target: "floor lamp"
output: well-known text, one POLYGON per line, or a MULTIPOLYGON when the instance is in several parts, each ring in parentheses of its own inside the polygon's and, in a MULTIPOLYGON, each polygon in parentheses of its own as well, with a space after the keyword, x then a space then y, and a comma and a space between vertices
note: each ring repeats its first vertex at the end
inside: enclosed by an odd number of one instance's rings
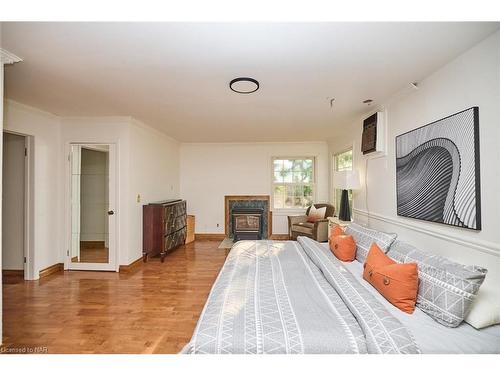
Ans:
POLYGON ((344 171, 335 171, 333 177, 333 184, 334 188, 342 190, 340 205, 338 216, 339 220, 344 221, 350 221, 351 219, 349 203, 348 196, 348 190, 355 190, 360 188, 360 183, 358 171, 354 170, 348 170, 344 171))

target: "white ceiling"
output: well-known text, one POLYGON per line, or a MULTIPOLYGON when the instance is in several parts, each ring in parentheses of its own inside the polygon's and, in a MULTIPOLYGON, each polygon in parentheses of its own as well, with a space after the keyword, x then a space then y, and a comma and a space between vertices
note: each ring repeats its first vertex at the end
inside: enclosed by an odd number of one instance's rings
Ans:
POLYGON ((100 116, 107 115, 132 116, 183 142, 288 141, 324 140, 367 110, 362 101, 371 97, 376 105, 412 82, 422 79, 499 28, 500 23, 470 23, 317 23, 313 24, 247 23, 220 24, 214 23, 2 23, 2 47, 24 59, 21 63, 6 67, 5 88, 6 97, 62 116, 100 116), (250 95, 237 94, 228 89, 229 80, 239 76, 250 76, 260 81, 260 90, 250 95), (330 109, 331 96, 336 99, 330 109))

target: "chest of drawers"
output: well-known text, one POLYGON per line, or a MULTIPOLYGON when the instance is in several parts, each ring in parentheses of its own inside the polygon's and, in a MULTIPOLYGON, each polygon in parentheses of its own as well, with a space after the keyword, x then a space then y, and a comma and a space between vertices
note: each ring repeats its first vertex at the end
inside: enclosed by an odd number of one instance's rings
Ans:
POLYGON ((160 255, 162 263, 168 251, 176 247, 185 243, 186 237, 186 201, 182 200, 170 200, 148 204, 143 206, 143 260, 147 261, 148 257, 160 255))

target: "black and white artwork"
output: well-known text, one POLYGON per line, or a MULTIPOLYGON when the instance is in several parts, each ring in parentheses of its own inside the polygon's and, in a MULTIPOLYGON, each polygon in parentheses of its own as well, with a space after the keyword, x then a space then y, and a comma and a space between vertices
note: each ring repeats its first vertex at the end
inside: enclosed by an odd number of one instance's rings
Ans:
POLYGON ((403 134, 396 137, 396 164, 397 210, 398 215, 418 219, 446 224, 476 230, 481 230, 479 158, 479 107, 474 107, 403 134))

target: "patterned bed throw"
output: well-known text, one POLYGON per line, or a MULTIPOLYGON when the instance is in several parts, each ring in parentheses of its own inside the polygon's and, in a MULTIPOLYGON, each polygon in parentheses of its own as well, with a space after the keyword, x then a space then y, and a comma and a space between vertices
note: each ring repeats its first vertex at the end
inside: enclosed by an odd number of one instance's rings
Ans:
POLYGON ((239 241, 232 249, 210 293, 191 340, 181 352, 186 353, 232 353, 247 354, 272 353, 418 353, 419 349, 404 326, 378 303, 348 271, 315 241, 299 237, 300 241, 239 241))

